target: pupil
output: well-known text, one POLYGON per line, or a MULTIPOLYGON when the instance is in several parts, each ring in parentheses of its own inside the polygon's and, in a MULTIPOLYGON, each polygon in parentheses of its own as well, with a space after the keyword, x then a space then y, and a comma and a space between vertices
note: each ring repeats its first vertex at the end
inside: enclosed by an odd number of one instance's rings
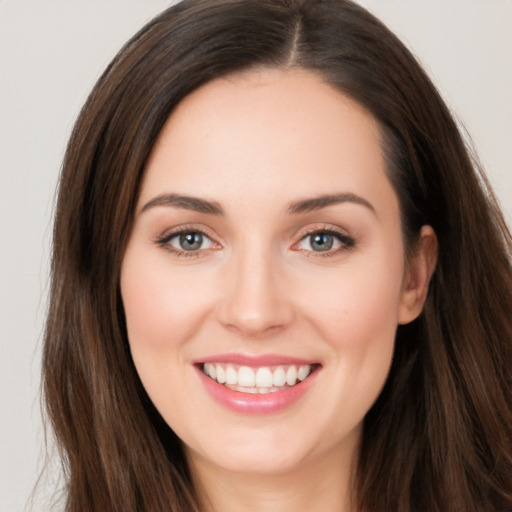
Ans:
POLYGON ((200 249, 202 242, 202 238, 203 238, 201 233, 188 233, 180 236, 180 244, 183 249, 188 251, 200 249))
POLYGON ((312 236, 311 247, 312 245, 313 250, 320 251, 326 251, 331 249, 333 245, 333 236, 328 234, 323 233, 319 233, 312 236))

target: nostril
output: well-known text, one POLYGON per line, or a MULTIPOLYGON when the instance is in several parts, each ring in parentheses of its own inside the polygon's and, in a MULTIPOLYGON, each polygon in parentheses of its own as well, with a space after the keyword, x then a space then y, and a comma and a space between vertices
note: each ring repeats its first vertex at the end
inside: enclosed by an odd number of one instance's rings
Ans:
POLYGON ((257 307, 254 305, 232 303, 224 305, 218 319, 227 328, 238 333, 248 336, 255 337, 261 337, 271 335, 284 329, 291 323, 293 316, 291 306, 284 304, 280 305, 271 302, 257 307))
POLYGON ((237 259, 229 270, 230 275, 226 277, 226 288, 222 297, 218 310, 220 322, 226 327, 252 337, 264 336, 278 331, 289 325, 293 317, 292 297, 284 292, 287 283, 281 282, 282 276, 275 276, 274 265, 272 256, 262 249, 255 248, 253 243, 253 250, 244 250, 242 254, 238 254, 237 259))

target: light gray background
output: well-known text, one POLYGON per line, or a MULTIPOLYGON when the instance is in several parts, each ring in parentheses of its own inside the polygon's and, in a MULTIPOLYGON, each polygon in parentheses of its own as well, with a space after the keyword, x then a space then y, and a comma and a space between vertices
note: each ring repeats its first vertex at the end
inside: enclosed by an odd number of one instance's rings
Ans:
MULTIPOLYGON (((172 2, 166 0, 0 0, 0 393, 0 512, 20 512, 34 483, 43 458, 43 441, 38 398, 41 335, 46 303, 51 212, 57 178, 67 138, 80 107, 98 76, 123 43, 151 17, 172 2)), ((508 221, 512 226, 512 32, 512 2, 508 0, 361 0, 360 2, 380 17, 404 40, 425 65, 447 101, 472 135, 477 150, 505 210, 508 221)))

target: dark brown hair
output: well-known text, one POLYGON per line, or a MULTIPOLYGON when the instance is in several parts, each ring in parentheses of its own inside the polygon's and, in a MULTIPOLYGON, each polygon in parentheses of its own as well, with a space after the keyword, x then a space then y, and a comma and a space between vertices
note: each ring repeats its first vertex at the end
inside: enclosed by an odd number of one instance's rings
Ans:
POLYGON ((69 141, 62 172, 54 229, 51 294, 44 349, 44 393, 46 406, 62 456, 66 479, 67 511, 186 512, 199 509, 180 441, 157 413, 141 385, 130 356, 119 289, 120 266, 131 228, 138 192, 146 161, 166 119, 185 95, 215 77, 260 66, 301 68, 311 71, 367 108, 380 124, 389 177, 399 197, 405 241, 411 248, 421 225, 430 224, 439 236, 439 257, 424 311, 416 321, 398 328, 394 360, 385 388, 366 417, 353 493, 356 509, 366 512, 457 511, 512 511, 512 239, 490 190, 466 146, 444 102, 411 54, 385 26, 362 8, 346 0, 185 0, 156 17, 127 43, 100 78, 82 110, 69 141))

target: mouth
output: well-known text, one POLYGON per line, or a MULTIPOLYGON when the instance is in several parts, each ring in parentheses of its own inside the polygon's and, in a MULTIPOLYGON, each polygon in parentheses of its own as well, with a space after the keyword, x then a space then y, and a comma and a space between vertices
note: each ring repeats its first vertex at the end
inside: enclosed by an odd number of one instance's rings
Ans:
POLYGON ((261 415, 280 412, 291 407, 303 397, 313 387, 322 366, 320 363, 276 355, 250 356, 235 354, 227 354, 212 357, 193 363, 199 378, 208 394, 219 404, 237 413, 261 415))
POLYGON ((250 366, 233 364, 221 362, 208 362, 199 364, 200 368, 205 375, 217 383, 233 391, 250 394, 265 394, 279 392, 296 386, 307 379, 314 372, 319 368, 320 364, 293 364, 266 366, 250 366))

